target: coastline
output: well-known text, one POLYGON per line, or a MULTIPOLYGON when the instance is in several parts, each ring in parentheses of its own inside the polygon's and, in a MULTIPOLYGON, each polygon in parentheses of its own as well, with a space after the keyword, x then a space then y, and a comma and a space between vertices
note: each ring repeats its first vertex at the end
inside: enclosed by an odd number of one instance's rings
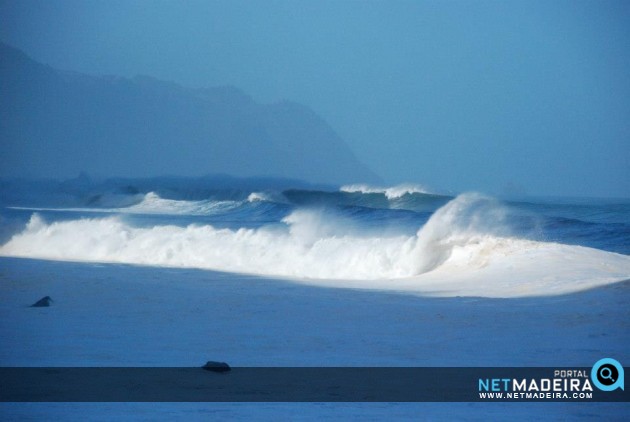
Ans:
POLYGON ((0 346, 0 361, 5 366, 195 366, 209 360, 224 360, 235 366, 518 366, 588 365, 605 355, 613 355, 622 361, 630 361, 628 321, 630 317, 630 280, 569 295, 504 299, 469 297, 439 298, 372 290, 318 287, 269 278, 199 270, 47 261, 15 258, 0 258, 0 337, 12 339, 0 346), (50 308, 27 308, 32 303, 47 294, 55 300, 50 308))
MULTIPOLYGON (((11 340, 0 343, 1 366, 199 366, 207 360, 223 360, 234 366, 586 366, 605 355, 629 361, 630 280, 569 295, 507 299, 468 297, 436 298, 382 291, 308 286, 275 279, 198 270, 48 261, 16 258, 0 258, 0 337, 11 340), (46 294, 55 300, 49 308, 29 308, 30 304, 46 294)), ((509 413, 514 420, 531 420, 533 415, 559 418, 590 419, 604 414, 612 420, 624 420, 626 403, 523 403, 0 403, 0 414, 7 420, 83 417, 90 420, 186 419, 199 420, 215 417, 243 420, 276 420, 280 416, 311 420, 361 418, 453 418, 485 420, 489 417, 501 418, 509 413)))

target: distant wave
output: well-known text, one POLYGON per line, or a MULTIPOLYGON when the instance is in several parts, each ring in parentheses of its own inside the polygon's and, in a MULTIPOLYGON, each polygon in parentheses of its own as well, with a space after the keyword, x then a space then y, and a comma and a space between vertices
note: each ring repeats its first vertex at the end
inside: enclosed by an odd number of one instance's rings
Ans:
POLYGON ((83 207, 8 207, 14 209, 42 211, 94 212, 105 213, 210 216, 229 212, 233 210, 250 206, 254 208, 262 203, 278 204, 282 206, 337 207, 356 206, 377 209, 404 209, 414 211, 434 211, 453 198, 444 196, 428 194, 403 195, 397 197, 390 195, 393 199, 388 199, 385 194, 379 195, 332 191, 305 190, 265 191, 248 192, 235 190, 227 192, 218 191, 208 199, 189 200, 185 199, 168 199, 152 191, 146 194, 114 195, 98 195, 98 202, 90 198, 83 207), (217 199, 215 195, 221 198, 229 195, 230 199, 217 199))
POLYGON ((249 202, 253 202, 262 201, 271 202, 278 201, 278 199, 270 194, 271 193, 261 192, 253 192, 248 195, 247 200, 249 202))
POLYGON ((197 216, 210 215, 229 211, 234 209, 241 205, 247 201, 219 200, 205 200, 193 201, 164 199, 154 192, 150 192, 141 197, 140 202, 128 206, 118 207, 83 207, 61 208, 53 208, 39 207, 35 208, 25 207, 9 207, 9 208, 26 210, 31 209, 37 211, 55 211, 113 213, 146 214, 171 215, 190 215, 197 216))
MULTIPOLYGON (((363 230, 354 221, 330 210, 297 209, 283 219, 282 223, 258 228, 223 229, 208 225, 192 224, 185 227, 166 225, 135 227, 119 217, 89 218, 48 223, 34 213, 25 229, 0 247, 0 255, 74 261, 105 262, 207 269, 308 280, 316 284, 433 292, 438 295, 440 291, 467 292, 490 296, 556 294, 630 277, 630 257, 582 247, 532 241, 511 236, 505 224, 505 209, 491 199, 475 194, 464 194, 454 199, 434 213, 416 233, 411 235, 392 235, 385 229, 363 230)), ((179 201, 167 202, 153 195, 138 205, 147 208, 180 210, 179 201)))
POLYGON ((405 195, 417 193, 426 194, 431 194, 428 190, 422 186, 413 184, 403 184, 390 187, 377 187, 364 184, 353 184, 349 185, 340 186, 340 192, 355 193, 380 193, 385 195, 389 199, 398 199, 405 195))
POLYGON ((247 199, 248 202, 263 201, 268 200, 267 196, 264 193, 254 192, 250 194, 247 199))
POLYGON ((155 193, 150 191, 140 203, 129 207, 116 209, 117 212, 123 212, 147 214, 184 215, 209 215, 228 211, 235 208, 241 204, 241 201, 224 200, 224 201, 211 200, 191 201, 164 199, 155 193))

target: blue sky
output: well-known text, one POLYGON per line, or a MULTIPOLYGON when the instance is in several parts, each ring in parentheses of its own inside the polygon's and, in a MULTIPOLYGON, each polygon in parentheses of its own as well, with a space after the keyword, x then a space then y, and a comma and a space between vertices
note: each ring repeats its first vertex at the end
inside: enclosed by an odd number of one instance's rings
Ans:
POLYGON ((549 195, 630 197, 630 2, 624 1, 260 1, 7 1, 0 1, 0 39, 53 67, 95 74, 148 75, 194 87, 232 84, 264 103, 287 99, 307 104, 326 119, 367 165, 380 174, 387 183, 414 182, 441 190, 549 195))

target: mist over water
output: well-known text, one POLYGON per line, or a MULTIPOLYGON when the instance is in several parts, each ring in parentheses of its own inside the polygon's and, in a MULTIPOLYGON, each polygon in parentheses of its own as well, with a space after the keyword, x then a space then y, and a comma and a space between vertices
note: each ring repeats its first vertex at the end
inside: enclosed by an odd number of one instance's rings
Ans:
POLYGON ((600 197, 630 197, 630 167, 628 163, 628 117, 630 113, 630 47, 628 2, 616 0, 541 1, 273 1, 239 2, 224 0, 181 2, 91 2, 23 0, 0 2, 0 42, 24 52, 32 61, 15 52, 3 59, 6 89, 0 99, 8 123, 0 128, 10 146, 0 158, 2 174, 40 177, 70 177, 83 169, 109 178, 118 175, 133 177, 167 174, 196 176, 211 171, 241 176, 271 174, 343 184, 367 182, 384 186, 410 180, 457 192, 476 190, 498 194, 565 195, 600 197), (51 84, 51 73, 59 73, 58 83, 51 84))

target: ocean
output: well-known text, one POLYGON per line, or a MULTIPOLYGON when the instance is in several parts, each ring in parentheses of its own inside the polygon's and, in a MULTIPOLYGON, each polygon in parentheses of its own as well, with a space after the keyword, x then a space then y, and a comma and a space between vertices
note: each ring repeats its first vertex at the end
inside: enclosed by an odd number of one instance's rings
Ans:
MULTIPOLYGON (((235 367, 524 367, 589 368, 604 356, 628 362, 630 251, 630 200, 550 198, 503 200, 478 193, 438 194, 412 184, 387 188, 362 185, 323 187, 260 182, 227 187, 201 181, 155 179, 150 181, 117 181, 104 183, 0 182, 0 339, 1 366, 102 367, 197 367, 209 360, 226 362, 235 367), (46 295, 53 299, 50 307, 35 308, 28 306, 46 295)), ((627 412, 624 403, 559 402, 555 403, 483 403, 1 403, 0 412, 5 420, 68 418, 111 420, 228 418, 237 420, 270 419, 288 415, 307 420, 380 418, 485 420, 509 415, 514 421, 545 417, 587 420, 602 416, 623 421, 627 412)))
POLYGON ((38 189, 6 194, 1 208, 0 255, 51 260, 133 264, 158 267, 192 268, 264 276, 282 277, 316 285, 416 291, 424 294, 502 297, 560 294, 630 278, 630 200, 550 198, 502 200, 478 193, 451 195, 433 193, 416 184, 383 188, 365 185, 350 185, 325 189, 292 188, 251 190, 242 188, 188 187, 185 182, 161 187, 154 183, 150 192, 128 185, 98 190, 38 189))

